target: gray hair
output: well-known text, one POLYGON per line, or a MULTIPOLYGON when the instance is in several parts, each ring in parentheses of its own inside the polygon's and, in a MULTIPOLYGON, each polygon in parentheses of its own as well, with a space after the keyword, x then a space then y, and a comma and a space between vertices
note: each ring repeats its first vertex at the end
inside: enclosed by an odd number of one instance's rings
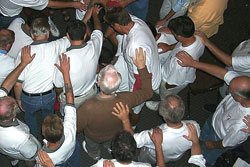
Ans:
POLYGON ((50 30, 50 26, 47 19, 43 18, 38 18, 34 20, 31 24, 31 28, 30 33, 35 36, 37 37, 42 36, 44 36, 48 34, 50 30))
POLYGON ((100 81, 100 89, 103 93, 107 95, 111 95, 115 93, 119 87, 122 80, 120 73, 118 72, 117 71, 113 65, 108 65, 102 69, 99 73, 98 78, 99 83, 100 81))
POLYGON ((0 111, 1 109, 0 120, 2 122, 7 122, 11 119, 13 119, 16 115, 17 109, 18 107, 16 102, 14 98, 7 96, 3 97, 0 97, 0 111))
POLYGON ((181 121, 184 115, 185 111, 185 106, 183 101, 179 96, 174 94, 171 94, 167 96, 160 102, 159 109, 159 113, 163 118, 171 123, 177 123, 181 121))

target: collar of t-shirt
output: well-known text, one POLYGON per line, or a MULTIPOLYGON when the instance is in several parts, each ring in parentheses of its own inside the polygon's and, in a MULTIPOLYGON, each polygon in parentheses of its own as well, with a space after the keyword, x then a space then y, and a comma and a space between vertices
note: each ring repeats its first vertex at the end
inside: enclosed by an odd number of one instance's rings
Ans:
POLYGON ((0 49, 0 53, 5 54, 7 54, 7 51, 5 50, 0 49))
POLYGON ((16 118, 14 118, 13 122, 10 123, 0 124, 0 127, 7 127, 18 126, 19 124, 16 118))
POLYGON ((73 49, 80 49, 86 46, 87 44, 88 43, 84 43, 80 45, 71 45, 68 49, 67 47, 67 51, 69 51, 73 49))
POLYGON ((29 31, 25 28, 25 24, 22 24, 21 27, 22 31, 27 35, 30 37, 31 37, 31 35, 29 31))
POLYGON ((49 41, 45 39, 43 40, 38 40, 31 43, 31 45, 37 45, 45 43, 49 43, 49 41))
POLYGON ((44 141, 45 144, 42 149, 46 152, 48 153, 52 153, 55 152, 61 147, 65 140, 65 137, 64 134, 60 140, 60 145, 54 149, 51 149, 46 146, 47 145, 47 141, 45 138, 44 141))

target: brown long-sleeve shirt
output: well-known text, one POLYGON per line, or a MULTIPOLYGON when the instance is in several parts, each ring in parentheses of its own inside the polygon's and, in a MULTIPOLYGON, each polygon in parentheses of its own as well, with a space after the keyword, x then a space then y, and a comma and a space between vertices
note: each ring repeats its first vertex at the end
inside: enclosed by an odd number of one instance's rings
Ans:
POLYGON ((113 109, 117 102, 122 102, 125 106, 127 103, 130 109, 138 105, 152 97, 153 93, 151 82, 152 78, 149 74, 146 67, 138 71, 140 76, 141 82, 141 89, 134 92, 122 92, 117 94, 110 98, 102 98, 98 95, 90 99, 83 104, 77 111, 77 131, 80 132, 84 131, 85 135, 92 140, 99 143, 106 141, 112 140, 117 133, 122 130, 122 123, 116 116, 112 115, 113 109))

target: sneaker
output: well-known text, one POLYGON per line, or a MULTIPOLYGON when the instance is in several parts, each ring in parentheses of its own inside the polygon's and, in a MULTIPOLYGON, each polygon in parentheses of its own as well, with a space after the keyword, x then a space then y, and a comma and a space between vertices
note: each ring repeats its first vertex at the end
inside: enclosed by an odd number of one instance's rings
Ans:
POLYGON ((147 101, 146 104, 147 108, 148 108, 153 111, 157 111, 159 106, 159 103, 161 102, 157 101, 147 101))
POLYGON ((97 161, 98 160, 100 159, 100 156, 95 156, 89 153, 88 152, 86 148, 86 143, 84 140, 82 143, 82 146, 84 150, 88 155, 89 156, 93 159, 97 161))
POLYGON ((205 104, 204 106, 203 104, 203 108, 202 106, 203 110, 204 110, 210 113, 214 113, 217 107, 217 105, 213 104, 205 104))
POLYGON ((51 34, 55 37, 59 37, 60 35, 60 33, 58 29, 52 20, 50 16, 48 18, 48 22, 50 26, 50 30, 51 34))

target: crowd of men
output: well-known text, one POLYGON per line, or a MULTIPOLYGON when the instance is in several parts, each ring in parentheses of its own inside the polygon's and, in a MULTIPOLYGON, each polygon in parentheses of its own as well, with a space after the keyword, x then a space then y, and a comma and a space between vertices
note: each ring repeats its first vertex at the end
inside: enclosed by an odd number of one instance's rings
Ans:
POLYGON ((147 166, 156 165, 162 167, 168 162, 180 160, 187 150, 191 150, 191 156, 187 162, 192 166, 198 166, 202 167, 214 165, 219 157, 227 151, 236 148, 249 138, 250 132, 250 81, 249 74, 250 40, 242 41, 231 56, 221 50, 207 38, 217 33, 219 25, 223 23, 223 13, 227 4, 227 0, 220 1, 216 7, 211 7, 212 0, 164 0, 160 13, 160 18, 155 27, 148 26, 145 22, 147 10, 140 10, 148 7, 148 0, 128 1, 102 0, 66 2, 47 0, 27 2, 22 0, 8 1, 2 0, 0 4, 0 66, 0 153, 4 155, 10 160, 11 166, 18 166, 19 161, 24 161, 27 166, 66 167, 64 166, 81 167, 80 149, 82 149, 97 163, 92 166, 147 166), (202 70, 226 82, 223 88, 224 98, 202 127, 194 120, 183 120, 185 109, 184 101, 177 94, 196 80, 196 69, 202 70), (24 19, 19 16, 24 7, 42 11, 45 7, 52 8, 77 8, 76 14, 82 14, 80 19, 74 19, 68 23, 65 36, 50 42, 51 25, 46 12, 35 12, 24 19), (139 120, 141 111, 146 101, 147 108, 157 111, 163 119, 164 123, 155 128, 134 133, 134 129, 139 120), (206 47, 228 67, 225 68, 199 61, 206 47), (101 145, 115 158, 110 160, 103 159, 101 152, 101 145), (60 116, 53 113, 56 100, 60 102, 60 116), (159 94, 161 102, 149 101, 155 92, 159 94), (38 127, 37 112, 42 112, 42 127, 38 127), (20 120, 15 117, 20 111, 24 113, 24 120, 20 120), (84 141, 77 141, 77 133, 84 134, 84 141), (39 128, 43 137, 43 144, 38 141, 39 128), (111 47, 103 46, 110 40, 111 47))

